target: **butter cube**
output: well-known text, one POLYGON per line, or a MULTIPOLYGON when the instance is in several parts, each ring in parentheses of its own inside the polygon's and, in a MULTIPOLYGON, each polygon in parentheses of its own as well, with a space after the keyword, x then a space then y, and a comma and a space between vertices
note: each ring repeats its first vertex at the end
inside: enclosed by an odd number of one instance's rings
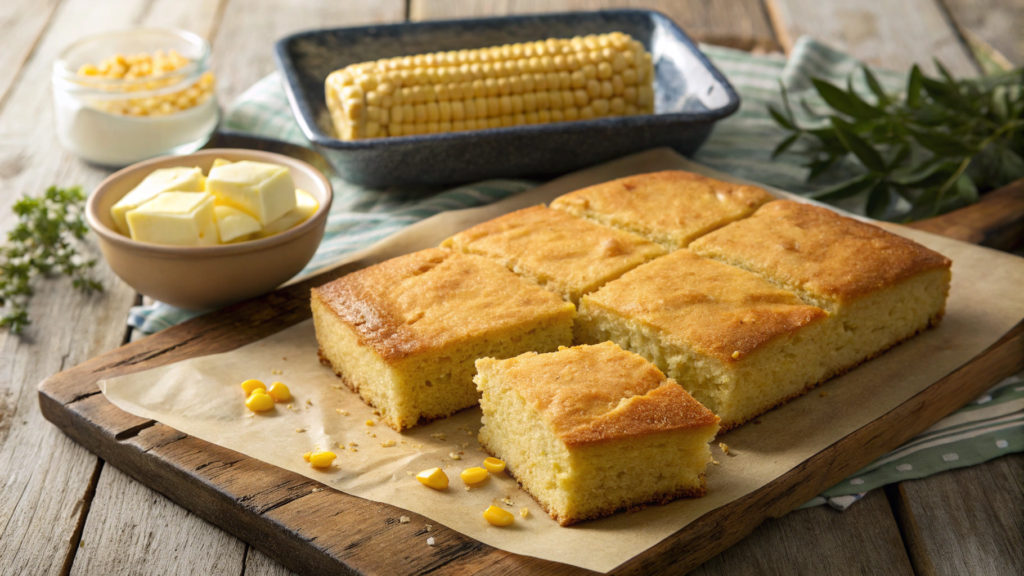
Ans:
POLYGON ((128 212, 126 216, 131 238, 138 241, 171 246, 206 246, 218 244, 218 233, 214 210, 214 199, 211 194, 204 192, 163 192, 151 200, 128 212))
POLYGON ((312 195, 305 191, 297 188, 295 192, 296 202, 296 207, 276 220, 265 226, 256 235, 257 238, 263 238, 274 235, 287 230, 295 226, 304 221, 314 214, 319 207, 319 203, 312 195))
POLYGON ((231 206, 248 213, 257 219, 261 225, 265 225, 279 218, 296 207, 295 188, 289 170, 283 166, 251 161, 240 161, 211 168, 207 183, 207 190, 218 198, 218 203, 231 206))
POLYGON ((111 215, 119 231, 126 235, 130 234, 126 218, 126 213, 151 200, 159 194, 167 191, 200 192, 205 191, 205 178, 201 170, 197 167, 175 167, 154 170, 139 184, 117 202, 111 209, 111 215))
POLYGON ((261 230, 262 226, 253 216, 230 206, 214 205, 214 211, 221 244, 246 240, 252 234, 261 230))
POLYGON ((226 165, 231 163, 231 162, 225 159, 220 158, 216 158, 213 162, 211 168, 211 170, 220 166, 226 165))

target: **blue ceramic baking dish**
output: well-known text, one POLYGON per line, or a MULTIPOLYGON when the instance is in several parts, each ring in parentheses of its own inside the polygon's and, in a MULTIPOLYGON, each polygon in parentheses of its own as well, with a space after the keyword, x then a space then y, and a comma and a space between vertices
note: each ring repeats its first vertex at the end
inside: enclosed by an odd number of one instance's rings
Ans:
POLYGON ((305 135, 347 181, 375 188, 411 185, 444 185, 500 177, 542 177, 564 173, 653 147, 668 146, 688 156, 696 151, 709 135, 715 122, 735 112, 740 99, 726 79, 673 21, 658 12, 642 10, 615 10, 414 23, 307 31, 286 37, 276 42, 275 57, 284 79, 289 101, 305 135), (610 32, 622 30, 645 44, 655 64, 655 114, 449 133, 343 141, 334 137, 325 101, 324 83, 329 73, 353 63, 407 55, 610 32))

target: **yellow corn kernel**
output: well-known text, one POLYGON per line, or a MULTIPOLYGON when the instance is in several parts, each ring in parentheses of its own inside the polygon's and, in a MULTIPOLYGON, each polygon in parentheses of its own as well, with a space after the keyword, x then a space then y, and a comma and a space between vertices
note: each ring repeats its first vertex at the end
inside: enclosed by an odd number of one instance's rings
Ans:
POLYGON ((310 454, 309 461, 311 465, 316 468, 327 468, 331 466, 336 457, 335 453, 328 451, 320 451, 310 454))
POLYGON ((504 461, 493 457, 484 458, 483 465, 486 470, 491 473, 499 473, 505 470, 506 465, 504 461))
POLYGON ((272 409, 274 405, 274 401, 268 394, 257 392, 250 396, 246 401, 246 405, 252 412, 262 412, 272 409))
POLYGON ((249 379, 241 383, 241 386, 245 393, 246 397, 250 396, 255 390, 260 389, 265 389, 264 383, 258 380, 253 379, 249 379))
POLYGON ((271 386, 267 393, 272 397, 275 402, 288 402, 292 397, 289 388, 284 384, 280 382, 274 382, 271 386))
POLYGON ((421 471, 416 477, 419 482, 431 488, 438 490, 442 490, 447 488, 449 481, 447 475, 439 468, 433 468, 427 470, 421 471))
POLYGON ((374 426, 375 424, 376 423, 372 420, 369 420, 369 419, 365 421, 366 426, 374 426))
POLYGON ((511 513, 503 509, 493 505, 492 505, 483 512, 483 515, 487 522, 492 525, 502 527, 511 525, 514 521, 514 515, 511 513))
POLYGON ((310 457, 311 459, 312 452, 307 452, 303 454, 303 458, 306 462, 310 462, 310 457))
POLYGON ((463 470, 459 477, 467 484, 476 484, 487 479, 488 475, 488 471, 483 468, 477 467, 474 467, 463 470))

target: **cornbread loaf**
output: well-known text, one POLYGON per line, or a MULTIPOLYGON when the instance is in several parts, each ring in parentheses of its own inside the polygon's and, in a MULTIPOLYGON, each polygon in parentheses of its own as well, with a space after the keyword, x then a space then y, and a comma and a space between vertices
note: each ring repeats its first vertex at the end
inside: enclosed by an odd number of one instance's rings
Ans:
POLYGON ((849 367, 868 359, 938 323, 943 316, 951 278, 949 259, 912 241, 879 228, 812 205, 780 200, 763 205, 751 218, 733 223, 694 242, 690 247, 694 252, 756 273, 777 285, 793 291, 808 303, 828 311, 842 339, 832 351, 837 363, 849 367))
POLYGON ((576 303, 580 297, 633 268, 665 253, 660 246, 633 234, 595 224, 543 206, 536 206, 507 214, 475 226, 444 241, 441 246, 464 252, 481 255, 497 260, 514 272, 576 303))
POLYGON ((355 272, 313 290, 311 304, 321 360, 335 371, 345 384, 378 410, 384 421, 395 430, 407 429, 422 420, 446 416, 477 403, 479 397, 473 382, 475 360, 484 357, 506 358, 528 351, 551 351, 570 343, 574 306, 558 296, 516 276, 501 265, 486 258, 438 249, 429 249, 395 258, 355 272))
POLYGON ((700 257, 684 248, 639 267, 581 299, 575 330, 576 342, 591 344, 609 340, 648 359, 722 419, 722 429, 730 429, 802 393, 845 368, 836 362, 834 352, 840 336, 827 321, 828 312, 804 303, 798 297, 745 270, 700 257))
POLYGON ((579 217, 636 234, 655 242, 669 250, 684 248, 697 238, 729 223, 749 216, 760 206, 774 198, 765 191, 755 186, 735 184, 684 171, 663 171, 626 177, 586 188, 562 196, 551 202, 551 207, 579 217))
POLYGON ((453 132, 520 125, 592 119, 599 117, 654 113, 653 66, 651 56, 642 43, 619 31, 605 34, 502 45, 487 48, 431 53, 353 64, 330 74, 325 82, 326 102, 338 138, 343 140, 453 132))
POLYGON ((642 358, 607 342, 594 346, 580 346, 546 354, 527 353, 508 360, 482 359, 476 362, 478 373, 474 380, 482 394, 483 424, 478 438, 485 449, 506 462, 508 470, 554 519, 563 526, 651 503, 662 503, 681 497, 699 497, 705 493, 704 471, 711 457, 708 443, 717 433, 719 419, 672 380, 642 358))

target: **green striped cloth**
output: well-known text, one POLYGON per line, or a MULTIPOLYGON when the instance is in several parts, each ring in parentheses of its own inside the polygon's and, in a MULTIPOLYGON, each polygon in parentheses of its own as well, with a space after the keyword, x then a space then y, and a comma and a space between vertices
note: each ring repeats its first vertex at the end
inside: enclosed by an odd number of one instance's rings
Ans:
MULTIPOLYGON (((795 102, 803 97, 812 108, 825 106, 811 88, 810 77, 823 77, 842 84, 853 73, 854 86, 869 94, 856 60, 807 38, 798 40, 788 60, 778 55, 759 56, 720 47, 705 46, 701 48, 728 78, 743 99, 739 111, 719 124, 694 159, 728 173, 798 193, 811 191, 799 155, 785 154, 773 160, 770 153, 785 135, 765 112, 768 104, 780 105, 779 82, 784 84, 795 102)), ((940 471, 982 462, 1006 453, 1024 450, 1024 389, 1021 374, 1008 380, 898 450, 890 453, 805 505, 810 506, 826 503, 843 510, 871 489, 896 481, 922 477, 940 471)), ((335 196, 322 245, 303 273, 318 270, 409 225, 440 212, 488 204, 532 187, 532 182, 517 180, 493 180, 454 188, 429 197, 392 190, 385 194, 333 179, 335 196)), ((292 114, 277 73, 262 79, 240 96, 225 116, 225 127, 308 146, 292 114)), ((133 308, 127 323, 148 334, 192 318, 195 314, 158 303, 133 308)), ((876 69, 878 80, 890 91, 898 90, 904 83, 905 75, 876 69)), ((855 197, 842 207, 855 212, 860 201, 855 197)), ((807 122, 799 106, 795 108, 798 118, 807 122)))

